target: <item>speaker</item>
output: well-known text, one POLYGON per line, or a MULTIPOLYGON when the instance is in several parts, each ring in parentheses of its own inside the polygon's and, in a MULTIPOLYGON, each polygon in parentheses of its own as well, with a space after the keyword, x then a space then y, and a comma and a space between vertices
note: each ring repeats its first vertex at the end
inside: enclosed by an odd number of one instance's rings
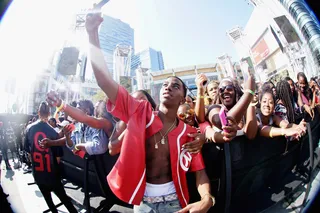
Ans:
POLYGON ((58 72, 63 75, 76 75, 77 63, 78 65, 79 50, 75 47, 65 47, 62 52, 60 56, 60 59, 58 65, 58 72))

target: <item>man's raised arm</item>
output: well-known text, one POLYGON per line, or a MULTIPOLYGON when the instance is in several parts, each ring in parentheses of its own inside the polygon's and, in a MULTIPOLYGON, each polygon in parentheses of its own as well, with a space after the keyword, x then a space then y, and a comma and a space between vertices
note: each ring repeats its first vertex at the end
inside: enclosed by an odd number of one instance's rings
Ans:
POLYGON ((114 104, 116 100, 118 91, 118 84, 113 80, 111 75, 108 69, 102 52, 100 46, 98 31, 98 29, 103 20, 99 12, 94 14, 87 15, 85 26, 89 37, 89 42, 90 42, 89 46, 90 56, 92 66, 95 77, 99 86, 105 93, 108 97, 110 101, 114 104))

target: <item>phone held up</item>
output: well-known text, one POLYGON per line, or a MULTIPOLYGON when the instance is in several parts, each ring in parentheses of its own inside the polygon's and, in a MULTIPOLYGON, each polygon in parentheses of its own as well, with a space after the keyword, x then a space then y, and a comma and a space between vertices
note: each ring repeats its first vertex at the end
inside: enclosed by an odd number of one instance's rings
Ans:
POLYGON ((219 116, 221 123, 222 126, 228 126, 229 124, 227 118, 227 116, 225 107, 221 107, 219 114, 219 116))

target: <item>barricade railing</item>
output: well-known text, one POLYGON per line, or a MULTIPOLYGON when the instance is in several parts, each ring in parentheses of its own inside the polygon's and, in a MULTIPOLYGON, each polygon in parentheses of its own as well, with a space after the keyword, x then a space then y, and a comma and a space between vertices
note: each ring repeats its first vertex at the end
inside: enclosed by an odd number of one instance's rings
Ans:
MULTIPOLYGON (((311 165, 316 164, 319 160, 319 156, 310 164, 311 151, 314 152, 320 137, 320 128, 319 117, 309 124, 312 132, 311 140, 305 135, 300 142, 294 141, 287 141, 284 137, 268 138, 257 136, 255 140, 250 141, 244 136, 238 137, 228 144, 205 144, 202 151, 211 185, 211 190, 217 199, 217 206, 211 211, 218 212, 235 212, 241 210, 250 213, 253 209, 257 212, 262 211, 279 202, 294 192, 298 186, 309 181, 310 171, 311 165)), ((114 196, 111 191, 107 183, 105 178, 116 161, 114 158, 112 161, 107 156, 102 162, 104 163, 95 168, 88 166, 86 170, 88 171, 88 191, 92 191, 94 182, 99 176, 99 184, 98 188, 103 188, 101 196, 106 197, 107 203, 104 203, 108 208, 120 201, 115 198, 109 199, 110 195, 114 196), (109 171, 102 171, 107 164, 109 171)), ((200 198, 195 187, 195 179, 188 178, 189 189, 192 202, 200 198)), ((74 164, 75 168, 79 166, 79 160, 75 160, 70 156, 63 156, 62 161, 68 162, 64 165, 70 164, 74 164)), ((72 180, 78 174, 74 174, 69 170, 66 178, 72 180)), ((107 153, 99 157, 105 157, 107 153)), ((98 210, 104 209, 99 207, 98 210)))

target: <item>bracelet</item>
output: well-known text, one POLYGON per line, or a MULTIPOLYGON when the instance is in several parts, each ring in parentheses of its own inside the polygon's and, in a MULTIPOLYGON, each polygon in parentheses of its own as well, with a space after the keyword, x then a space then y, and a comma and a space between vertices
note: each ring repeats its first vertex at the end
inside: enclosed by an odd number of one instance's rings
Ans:
POLYGON ((281 128, 281 135, 284 136, 285 136, 284 130, 285 129, 281 128))
POLYGON ((272 131, 273 127, 272 126, 269 133, 269 137, 272 138, 273 138, 272 131))
POLYGON ((60 105, 61 106, 57 107, 57 111, 61 111, 63 109, 64 110, 65 109, 65 105, 63 100, 62 100, 60 105))
POLYGON ((201 197, 201 200, 203 200, 205 196, 209 196, 209 197, 212 201, 212 206, 216 205, 215 204, 215 197, 210 194, 211 193, 207 193, 201 197))
POLYGON ((197 98, 203 99, 205 97, 203 96, 197 96, 197 98))
POLYGON ((75 145, 75 150, 78 151, 81 149, 78 149, 75 145))
POLYGON ((253 90, 247 89, 244 91, 247 92, 254 96, 255 96, 255 92, 251 91, 253 90))

